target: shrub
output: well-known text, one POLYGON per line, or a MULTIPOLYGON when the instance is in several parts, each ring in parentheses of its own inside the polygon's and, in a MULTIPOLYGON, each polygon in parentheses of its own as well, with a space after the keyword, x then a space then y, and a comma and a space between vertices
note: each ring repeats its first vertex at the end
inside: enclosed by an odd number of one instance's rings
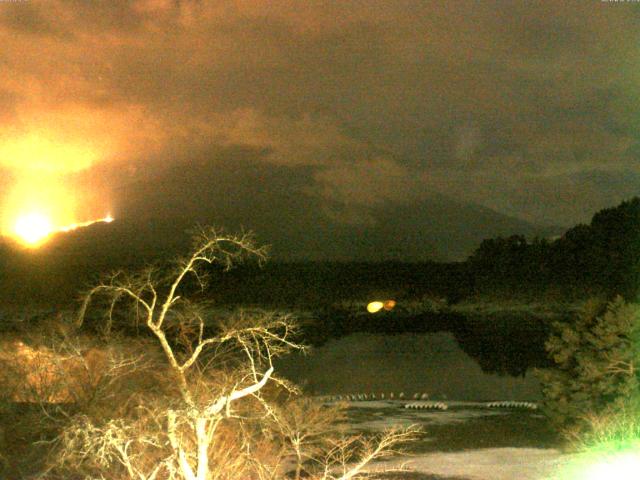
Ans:
POLYGON ((636 402, 630 402, 619 410, 614 410, 608 409, 599 414, 589 414, 584 417, 589 427, 589 431, 585 432, 573 442, 577 450, 585 450, 599 449, 608 450, 636 449, 640 444, 640 407, 636 402))
POLYGON ((628 409, 638 398, 640 391, 638 364, 640 357, 640 305, 626 303, 620 296, 608 303, 596 300, 589 301, 574 322, 562 322, 554 324, 554 332, 546 343, 546 349, 555 364, 553 368, 537 371, 542 384, 544 400, 544 409, 555 426, 569 438, 575 439, 595 429, 595 418, 603 418, 628 409))

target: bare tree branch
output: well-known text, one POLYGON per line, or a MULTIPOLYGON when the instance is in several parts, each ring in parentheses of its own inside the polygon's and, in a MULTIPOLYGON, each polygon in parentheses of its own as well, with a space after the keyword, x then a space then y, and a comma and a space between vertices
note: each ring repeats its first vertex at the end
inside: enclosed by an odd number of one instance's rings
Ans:
POLYGON ((369 463, 390 454, 396 445, 415 436, 415 429, 392 431, 375 440, 358 436, 341 439, 327 433, 334 413, 305 403, 298 417, 292 417, 270 403, 266 386, 271 384, 290 394, 297 392, 288 382, 274 375, 274 358, 295 350, 305 350, 296 339, 298 327, 290 316, 257 310, 242 310, 232 315, 213 318, 211 308, 188 302, 183 285, 187 277, 192 277, 202 289, 207 283, 207 265, 218 264, 225 270, 246 258, 253 258, 261 262, 267 257, 265 248, 256 246, 250 234, 230 236, 209 228, 199 228, 194 237, 194 247, 189 256, 175 262, 165 275, 157 268, 148 268, 137 274, 113 273, 83 296, 76 323, 81 326, 95 297, 106 300, 105 333, 110 334, 117 309, 125 303, 142 312, 144 323, 160 346, 176 388, 172 397, 159 399, 154 407, 146 397, 131 418, 112 420, 98 424, 86 418, 69 430, 63 439, 67 449, 76 453, 62 456, 64 462, 86 465, 86 471, 101 476, 103 470, 115 465, 119 466, 119 474, 132 480, 197 480, 249 478, 274 479, 282 477, 284 454, 292 448, 296 458, 296 480, 300 478, 304 462, 310 462, 317 477, 324 480, 350 480, 361 474, 369 463), (270 421, 276 424, 281 437, 272 439, 272 459, 255 460, 256 424, 260 426, 259 436, 267 430, 263 426, 270 421), (314 420, 325 419, 322 425, 308 426, 314 420), (225 435, 233 440, 231 444, 224 444, 225 435), (246 470, 251 466, 253 474, 249 475, 246 470))

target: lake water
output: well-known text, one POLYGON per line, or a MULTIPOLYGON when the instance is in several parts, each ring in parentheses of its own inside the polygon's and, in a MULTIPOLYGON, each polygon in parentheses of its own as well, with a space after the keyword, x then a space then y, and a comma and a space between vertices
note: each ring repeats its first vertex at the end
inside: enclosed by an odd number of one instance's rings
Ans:
POLYGON ((306 392, 317 394, 372 393, 404 393, 410 399, 414 393, 428 393, 431 399, 445 399, 470 401, 503 400, 534 401, 540 399, 540 387, 532 368, 545 365, 544 341, 548 335, 541 322, 504 319, 463 320, 446 329, 438 328, 434 331, 388 334, 364 332, 352 333, 329 340, 306 355, 294 355, 278 363, 279 373, 304 386, 306 392))

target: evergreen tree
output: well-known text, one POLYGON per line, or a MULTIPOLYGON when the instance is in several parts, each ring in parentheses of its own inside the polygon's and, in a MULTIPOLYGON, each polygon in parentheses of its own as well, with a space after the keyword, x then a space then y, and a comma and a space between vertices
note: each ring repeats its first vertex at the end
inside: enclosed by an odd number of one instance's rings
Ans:
POLYGON ((619 296, 608 304, 596 301, 590 301, 575 322, 555 323, 555 333, 551 335, 546 344, 547 351, 555 364, 554 368, 537 371, 542 383, 545 409, 553 423, 563 431, 573 433, 588 430, 590 416, 624 409, 628 402, 639 398, 640 386, 638 368, 640 360, 640 305, 627 303, 619 296))

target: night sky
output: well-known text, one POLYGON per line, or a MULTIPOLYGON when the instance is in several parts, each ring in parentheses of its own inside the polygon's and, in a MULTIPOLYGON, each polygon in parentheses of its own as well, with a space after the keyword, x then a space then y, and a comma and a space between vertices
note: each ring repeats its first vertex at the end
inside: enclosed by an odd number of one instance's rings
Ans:
MULTIPOLYGON (((548 234, 590 219, 592 213, 640 193, 640 4, 597 0, 528 2, 486 1, 177 1, 0 0, 0 225, 8 236, 20 215, 41 210, 57 226, 113 215, 132 232, 147 225, 180 226, 195 222, 253 229, 283 258, 462 259, 481 238, 508 233, 548 234)), ((152 238, 150 231, 133 238, 152 238)))

